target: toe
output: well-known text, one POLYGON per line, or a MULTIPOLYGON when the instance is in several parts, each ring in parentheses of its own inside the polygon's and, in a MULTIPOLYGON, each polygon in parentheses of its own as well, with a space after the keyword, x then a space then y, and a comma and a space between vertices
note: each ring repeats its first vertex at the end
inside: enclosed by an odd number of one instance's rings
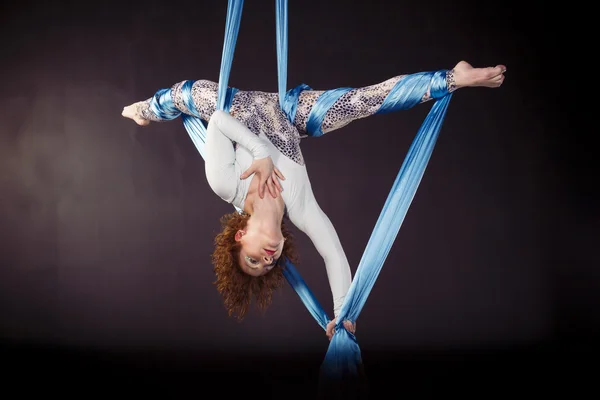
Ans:
POLYGON ((491 74, 490 78, 498 76, 502 74, 506 71, 506 66, 502 65, 497 65, 496 67, 492 68, 491 69, 490 76, 491 74))

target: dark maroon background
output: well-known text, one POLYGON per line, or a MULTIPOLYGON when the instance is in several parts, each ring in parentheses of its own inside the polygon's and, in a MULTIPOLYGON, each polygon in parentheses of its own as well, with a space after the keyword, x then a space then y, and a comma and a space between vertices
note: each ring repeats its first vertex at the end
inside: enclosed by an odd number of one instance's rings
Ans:
MULTIPOLYGON (((214 286, 209 256, 220 215, 233 209, 212 194, 205 180, 203 162, 179 120, 142 128, 120 116, 121 108, 183 79, 219 79, 226 1, 149 1, 134 3, 22 2, 2 5, 2 82, 0 154, 1 228, 0 321, 3 355, 11 370, 7 383, 26 382, 19 390, 38 390, 59 395, 78 381, 111 394, 121 384, 137 393, 163 393, 175 398, 200 395, 219 378, 230 378, 227 390, 310 399, 316 374, 329 342, 292 289, 285 285, 264 317, 253 311, 242 324, 228 318, 214 286)), ((303 82, 316 89, 366 86, 400 74, 449 68, 463 58, 476 66, 507 65, 506 81, 500 89, 464 89, 454 95, 430 164, 394 246, 358 321, 358 339, 374 391, 390 387, 414 400, 448 394, 488 399, 516 393, 554 392, 555 378, 581 364, 554 364, 573 347, 589 356, 588 340, 599 334, 597 255, 587 254, 597 227, 592 148, 574 140, 582 135, 564 108, 562 83, 570 82, 567 53, 559 54, 549 10, 543 6, 460 1, 364 2, 290 0, 288 88, 303 82)), ((407 149, 432 102, 407 111, 371 117, 320 138, 303 140, 303 149, 317 199, 336 227, 354 271, 407 149)), ((245 6, 229 84, 244 90, 277 91, 274 1, 247 1, 245 6)), ((300 271, 327 311, 331 310, 331 297, 323 263, 308 239, 298 232, 301 257, 300 271)), ((584 90, 592 83, 580 78, 573 85, 584 90)))

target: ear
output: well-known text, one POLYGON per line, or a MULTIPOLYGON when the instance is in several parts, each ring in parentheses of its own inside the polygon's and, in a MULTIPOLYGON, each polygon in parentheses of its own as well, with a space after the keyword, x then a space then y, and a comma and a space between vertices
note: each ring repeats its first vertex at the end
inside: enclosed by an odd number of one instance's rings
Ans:
POLYGON ((239 242, 244 234, 245 234, 245 231, 241 230, 238 230, 235 235, 235 240, 239 242))

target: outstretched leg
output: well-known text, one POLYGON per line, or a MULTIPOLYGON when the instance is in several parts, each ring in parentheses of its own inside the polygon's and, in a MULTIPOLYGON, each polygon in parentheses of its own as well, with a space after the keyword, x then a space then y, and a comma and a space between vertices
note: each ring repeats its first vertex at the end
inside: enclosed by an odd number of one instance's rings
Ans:
MULTIPOLYGON (((381 112, 381 107, 398 85, 403 80, 419 74, 410 74, 406 75, 399 75, 377 84, 359 88, 343 88, 324 91, 310 90, 304 90, 299 94, 294 123, 300 132, 305 132, 311 136, 318 136, 341 128, 353 121, 374 115, 381 112)), ((475 87, 497 88, 503 83, 506 67, 500 64, 494 67, 475 68, 466 61, 459 61, 452 70, 447 70, 445 78, 448 91, 452 92, 460 88, 475 87)), ((431 92, 427 90, 421 94, 420 103, 431 100, 431 92)), ((404 98, 409 92, 403 91, 391 95, 393 97, 404 98)))

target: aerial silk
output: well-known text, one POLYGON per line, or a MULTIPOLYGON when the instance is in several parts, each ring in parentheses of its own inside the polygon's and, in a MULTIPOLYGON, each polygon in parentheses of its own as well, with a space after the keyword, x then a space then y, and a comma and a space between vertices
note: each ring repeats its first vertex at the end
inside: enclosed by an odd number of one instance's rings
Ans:
MULTIPOLYGON (((362 363, 361 352, 355 336, 344 328, 343 320, 356 321, 362 310, 394 242, 425 171, 437 140, 452 94, 447 91, 446 70, 410 74, 398 81, 378 110, 379 114, 408 109, 420 103, 427 91, 435 101, 411 145, 380 213, 356 271, 337 320, 334 335, 330 343, 321 367, 321 377, 325 379, 343 380, 358 376, 362 363)), ((181 90, 191 115, 183 114, 174 106, 169 89, 158 90, 151 102, 151 110, 163 119, 174 119, 181 115, 185 128, 199 152, 204 157, 204 146, 206 138, 206 122, 201 119, 192 100, 191 91, 194 81, 186 81, 181 90)), ((276 0, 276 35, 278 70, 278 95, 281 108, 290 121, 294 121, 299 96, 303 90, 310 90, 309 86, 302 84, 286 92, 287 78, 287 31, 288 17, 287 0, 276 0)), ((243 0, 229 0, 226 27, 219 82, 217 109, 228 111, 237 89, 227 87, 243 8, 243 0)), ((284 260, 283 273, 289 283, 319 325, 325 330, 330 319, 295 267, 289 260, 284 260)), ((353 88, 339 88, 324 92, 317 100, 307 120, 307 134, 317 137, 322 135, 321 125, 328 110, 340 97, 353 88)))
MULTIPOLYGON (((417 190, 435 146, 452 94, 447 91, 446 70, 441 71, 420 73, 409 75, 399 81, 391 91, 377 112, 379 114, 408 109, 420 103, 429 88, 431 97, 436 100, 413 141, 382 209, 358 266, 336 322, 335 331, 321 368, 322 378, 341 380, 358 376, 362 362, 360 349, 355 336, 344 328, 343 320, 356 321, 380 272, 393 244, 417 190)), ((295 108, 301 91, 311 88, 303 84, 285 93, 287 62, 287 0, 276 0, 277 57, 278 65, 280 106, 292 122, 295 117, 295 108)), ((295 290, 311 314, 324 330, 330 319, 294 266, 288 261, 283 271, 288 281, 295 290)), ((312 109, 307 121, 307 131, 310 136, 323 136, 321 127, 327 111, 340 97, 353 88, 340 88, 326 91, 320 95, 312 109)))

